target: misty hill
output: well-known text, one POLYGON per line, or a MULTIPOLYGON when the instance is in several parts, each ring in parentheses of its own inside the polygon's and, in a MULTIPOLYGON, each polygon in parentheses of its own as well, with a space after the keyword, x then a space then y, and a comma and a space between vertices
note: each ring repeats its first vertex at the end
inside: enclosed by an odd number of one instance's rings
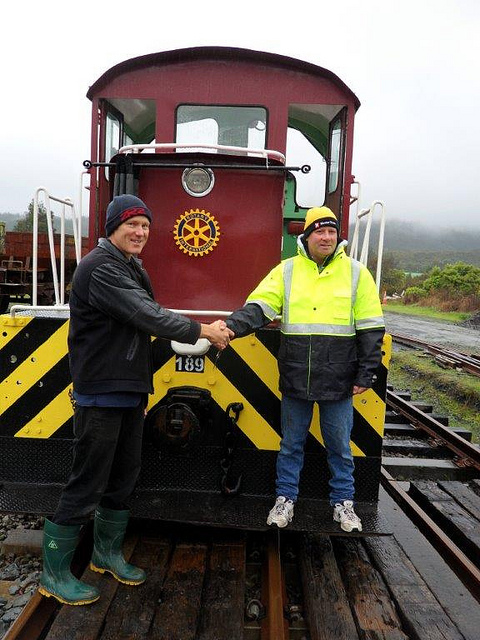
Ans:
MULTIPOLYGON (((480 251, 480 228, 475 230, 451 228, 429 228, 420 224, 392 219, 387 219, 385 229, 384 248, 389 251, 480 251)), ((378 238, 379 224, 372 224, 371 243, 377 244, 378 238)), ((353 234, 353 224, 350 228, 350 239, 353 234)))
MULTIPOLYGON (((435 266, 441 266, 458 262, 463 262, 480 266, 480 229, 473 230, 452 228, 435 228, 431 229, 416 223, 387 219, 385 228, 384 245, 384 253, 392 257, 395 267, 409 272, 424 272, 435 266)), ((379 224, 373 224, 370 241, 370 249, 375 252, 378 242, 379 224)), ((351 225, 349 235, 350 241, 353 236, 353 225, 351 225)))
MULTIPOLYGON (((450 263, 463 262, 480 266, 480 229, 471 230, 456 228, 429 228, 420 224, 387 218, 385 230, 384 247, 384 253, 393 258, 394 266, 405 271, 414 272, 424 272, 435 266, 443 266, 450 263)), ((20 214, 0 213, 0 221, 6 222, 6 231, 12 231, 17 221, 22 217, 20 214)), ((373 223, 370 244, 373 253, 376 249, 378 241, 379 225, 373 223)), ((66 219, 66 232, 72 234, 72 221, 66 219)), ((82 221, 83 235, 87 235, 87 220, 85 217, 82 221)), ((55 230, 60 231, 60 219, 54 215, 55 230)), ((353 236, 353 225, 351 225, 349 235, 350 241, 353 236)))

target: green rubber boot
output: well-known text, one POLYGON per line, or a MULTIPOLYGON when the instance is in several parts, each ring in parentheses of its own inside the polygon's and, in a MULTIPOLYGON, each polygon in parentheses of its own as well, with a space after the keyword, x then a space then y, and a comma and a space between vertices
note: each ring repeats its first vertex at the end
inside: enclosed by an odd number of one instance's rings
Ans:
POLYGON ((67 526, 57 525, 45 518, 43 546, 43 571, 40 581, 39 592, 46 597, 53 597, 63 604, 76 605, 83 605, 92 603, 100 598, 100 593, 95 587, 85 584, 73 576, 70 570, 71 561, 77 544, 80 525, 67 526))
POLYGON ((131 585, 138 585, 146 581, 146 575, 143 570, 126 562, 123 556, 122 547, 130 512, 109 509, 102 507, 98 507, 95 512, 94 529, 94 548, 90 565, 91 570, 103 573, 108 572, 120 582, 131 585))

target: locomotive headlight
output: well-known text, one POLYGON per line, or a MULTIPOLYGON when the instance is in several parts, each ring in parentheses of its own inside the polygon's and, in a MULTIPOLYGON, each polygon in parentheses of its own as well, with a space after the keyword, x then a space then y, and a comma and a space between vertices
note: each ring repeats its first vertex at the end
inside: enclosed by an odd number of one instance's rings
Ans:
POLYGON ((210 193, 214 185, 214 175, 212 169, 201 167, 195 167, 193 168, 185 169, 182 175, 182 185, 185 191, 192 196, 197 197, 201 197, 210 193))

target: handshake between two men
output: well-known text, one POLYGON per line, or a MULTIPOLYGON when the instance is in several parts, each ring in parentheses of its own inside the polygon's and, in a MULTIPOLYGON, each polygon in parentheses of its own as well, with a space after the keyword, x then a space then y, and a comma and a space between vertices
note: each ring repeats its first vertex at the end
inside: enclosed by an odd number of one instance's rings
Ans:
POLYGON ((207 338, 217 349, 222 350, 226 348, 231 340, 235 337, 234 332, 228 328, 224 320, 217 320, 209 324, 201 324, 201 329, 200 338, 207 338))

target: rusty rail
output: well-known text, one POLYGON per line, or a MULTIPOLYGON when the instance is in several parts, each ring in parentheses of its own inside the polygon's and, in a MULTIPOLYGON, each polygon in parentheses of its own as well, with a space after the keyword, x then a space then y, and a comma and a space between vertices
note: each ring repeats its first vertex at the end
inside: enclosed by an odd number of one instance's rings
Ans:
POLYGON ((410 346, 420 348, 434 356, 442 357, 452 362, 453 365, 458 367, 467 372, 480 377, 480 361, 479 356, 470 355, 445 348, 435 344, 430 344, 413 337, 392 333, 392 339, 396 342, 410 346))
POLYGON ((480 604, 480 570, 448 537, 441 529, 425 512, 386 470, 381 468, 381 483, 387 492, 401 508, 440 554, 446 562, 480 604))
POLYGON ((387 389, 386 399, 387 404, 407 418, 413 426, 424 431, 436 440, 440 441, 452 451, 456 456, 455 462, 460 466, 468 466, 480 471, 480 449, 475 445, 467 441, 456 433, 416 407, 393 392, 387 389))
POLYGON ((261 636, 262 640, 288 640, 289 634, 288 623, 284 616, 284 608, 286 597, 284 578, 282 574, 282 570, 280 552, 280 531, 277 529, 269 532, 268 538, 267 555, 267 562, 264 566, 264 578, 263 582, 265 586, 263 596, 267 612, 267 617, 263 620, 261 632, 261 636))

